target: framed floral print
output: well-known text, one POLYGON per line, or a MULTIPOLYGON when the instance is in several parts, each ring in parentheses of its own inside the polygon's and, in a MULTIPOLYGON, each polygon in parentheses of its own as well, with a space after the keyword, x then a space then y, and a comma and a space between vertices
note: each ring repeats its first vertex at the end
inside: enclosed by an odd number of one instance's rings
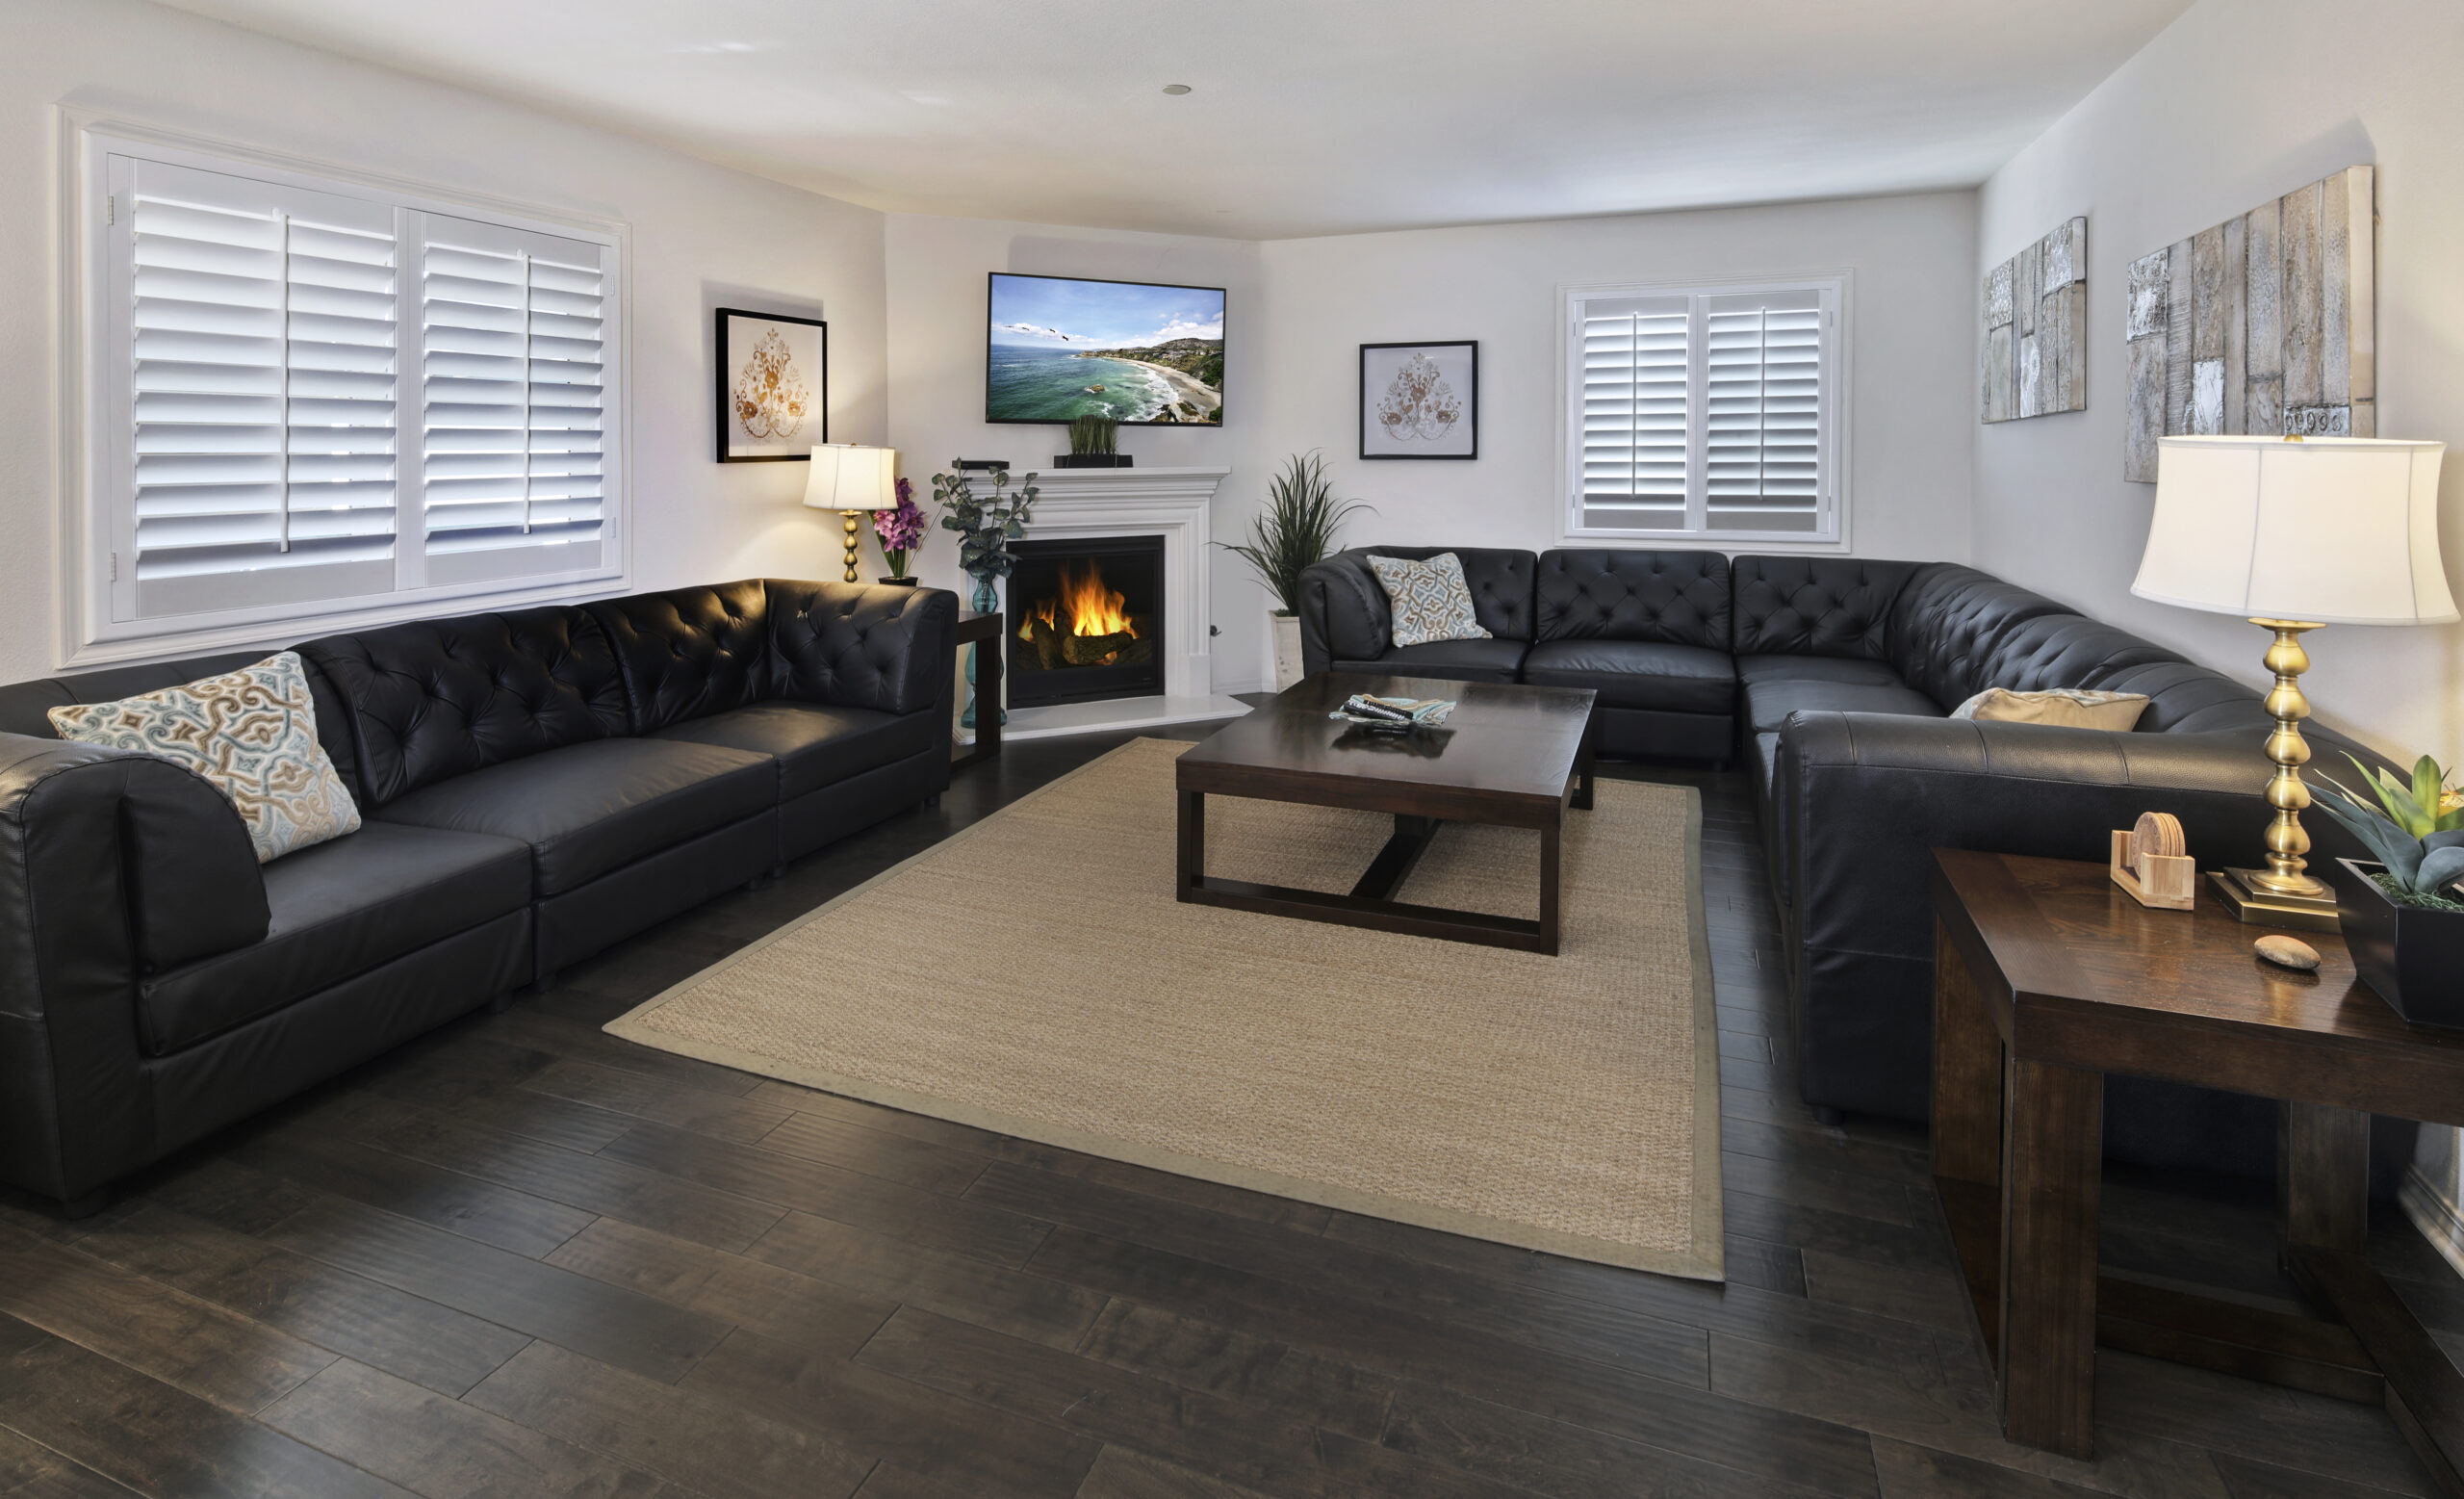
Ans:
POLYGON ((1467 460, 1476 458, 1477 341, 1360 345, 1360 456, 1364 459, 1447 458, 1467 460))
POLYGON ((717 460, 721 462, 809 460, 811 447, 827 442, 827 326, 823 321, 731 308, 716 309, 717 460))

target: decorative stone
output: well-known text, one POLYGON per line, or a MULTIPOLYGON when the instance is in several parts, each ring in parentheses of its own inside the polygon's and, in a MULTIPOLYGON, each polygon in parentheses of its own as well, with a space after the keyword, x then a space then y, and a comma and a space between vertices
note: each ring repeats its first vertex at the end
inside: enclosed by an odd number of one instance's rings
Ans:
POLYGON ((2254 950, 2261 959, 2280 967, 2306 971, 2318 969, 2322 962, 2320 954, 2306 943, 2296 939, 2279 935, 2269 935, 2254 942, 2254 950))

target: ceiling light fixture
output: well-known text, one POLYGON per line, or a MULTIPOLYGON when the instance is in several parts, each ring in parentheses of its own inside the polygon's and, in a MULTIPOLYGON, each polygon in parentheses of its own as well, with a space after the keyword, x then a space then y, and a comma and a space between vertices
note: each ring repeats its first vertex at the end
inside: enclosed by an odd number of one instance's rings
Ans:
POLYGON ((1188 94, 1194 90, 1190 85, 1174 83, 1164 86, 1162 90, 1163 93, 1175 96, 1188 94))

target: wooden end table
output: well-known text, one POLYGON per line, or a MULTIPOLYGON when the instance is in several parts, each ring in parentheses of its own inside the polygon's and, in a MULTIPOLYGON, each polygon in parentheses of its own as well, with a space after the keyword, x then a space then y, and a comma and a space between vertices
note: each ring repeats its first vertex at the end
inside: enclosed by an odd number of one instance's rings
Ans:
POLYGON ((1004 615, 999 611, 981 612, 962 607, 952 635, 954 647, 961 652, 969 644, 984 643, 988 648, 978 653, 975 695, 978 708, 974 743, 953 753, 952 769, 962 768, 998 756, 1001 742, 1002 683, 1006 643, 1003 637, 1004 615))
POLYGON ((1331 673, 1307 680, 1182 754, 1175 768, 1179 802, 1177 896, 1178 900, 1545 953, 1558 952, 1563 812, 1593 805, 1593 691, 1582 689, 1331 673), (1212 793, 1393 814, 1395 831, 1348 894, 1211 877, 1205 873, 1205 797, 1212 793), (1399 902, 1392 898, 1444 820, 1538 829, 1542 837, 1537 920, 1399 902), (1386 737, 1329 717, 1350 695, 1363 692, 1383 696, 1453 699, 1459 705, 1443 729, 1386 737))
POLYGON ((2410 1026, 2356 977, 2340 938, 2297 932, 2324 960, 2315 975, 2275 968, 2252 955, 2255 929, 2205 899, 2191 913, 2143 909, 2111 883, 2102 865, 1937 849, 1932 892, 1938 927, 1932 1172, 1977 1312, 2007 1437, 2081 1459, 2092 1455, 2093 1353, 2098 1344, 2385 1406, 2447 1492, 2464 1495, 2464 1379, 2365 1258, 2370 1114, 2464 1124, 2464 1034, 2410 1026), (2291 1315, 2097 1273, 2097 1231, 2103 1086, 2107 1072, 2162 1078, 2280 1099, 2279 1179, 2287 1261, 2298 1285, 2334 1320, 2291 1315))

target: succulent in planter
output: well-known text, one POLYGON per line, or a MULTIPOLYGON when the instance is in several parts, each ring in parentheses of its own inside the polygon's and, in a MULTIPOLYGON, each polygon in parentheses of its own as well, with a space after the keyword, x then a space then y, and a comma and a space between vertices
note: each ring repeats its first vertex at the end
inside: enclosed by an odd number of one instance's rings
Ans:
POLYGON ((2378 805, 2372 806, 2334 779, 2322 776, 2317 804, 2372 849, 2384 868, 2377 881, 2397 901, 2464 912, 2464 897, 2454 888, 2464 877, 2464 801, 2447 788, 2447 775, 2431 757, 2424 756, 2414 767, 2409 787, 2386 770, 2373 768, 2348 755, 2378 805))

